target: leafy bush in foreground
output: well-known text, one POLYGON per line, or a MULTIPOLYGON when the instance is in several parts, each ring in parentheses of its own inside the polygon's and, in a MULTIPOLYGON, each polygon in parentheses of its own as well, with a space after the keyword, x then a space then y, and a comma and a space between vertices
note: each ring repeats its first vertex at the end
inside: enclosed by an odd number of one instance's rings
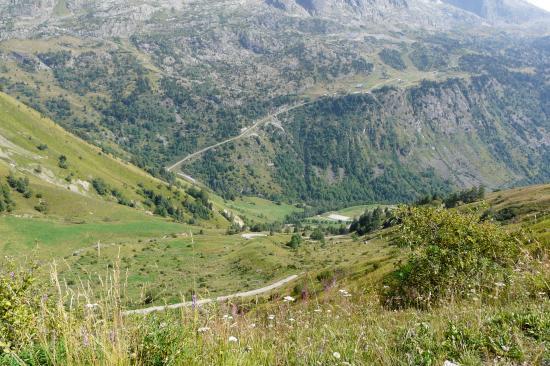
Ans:
POLYGON ((508 233, 495 224, 488 222, 480 222, 477 214, 465 214, 448 210, 432 208, 413 208, 402 209, 398 214, 402 221, 398 241, 400 245, 411 249, 408 261, 387 277, 382 292, 382 299, 385 304, 393 308, 413 306, 424 308, 439 304, 444 300, 463 297, 469 294, 483 293, 493 289, 508 287, 513 270, 520 259, 522 246, 525 240, 522 233, 508 233))
POLYGON ((12 263, 3 263, 0 267, 0 354, 9 352, 14 349, 18 348, 31 338, 36 325, 36 314, 35 309, 38 302, 36 294, 33 291, 33 284, 34 280, 32 270, 16 270, 12 263))

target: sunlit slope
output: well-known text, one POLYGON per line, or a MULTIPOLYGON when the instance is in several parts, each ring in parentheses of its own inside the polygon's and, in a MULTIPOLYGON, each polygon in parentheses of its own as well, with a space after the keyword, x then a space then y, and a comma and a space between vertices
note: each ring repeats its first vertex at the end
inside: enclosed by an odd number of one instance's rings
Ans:
MULTIPOLYGON (((182 189, 173 188, 132 165, 116 159, 66 131, 37 112, 0 92, 0 183, 6 187, 9 174, 18 179, 28 179, 29 192, 26 196, 15 189, 11 189, 11 197, 15 204, 13 211, 0 217, 0 249, 8 254, 18 253, 20 249, 40 246, 53 253, 61 248, 67 251, 99 241, 131 241, 185 232, 190 227, 152 214, 152 208, 145 204, 146 199, 141 192, 144 188, 174 200, 191 199, 182 189), (105 183, 109 191, 101 196, 91 183, 98 179, 105 183), (120 204, 117 197, 110 193, 115 189, 126 204, 120 204), (44 212, 36 208, 43 202, 47 208, 44 212)), ((217 212, 213 212, 211 220, 197 220, 196 225, 228 225, 217 212)), ((184 212, 181 222, 186 222, 193 217, 190 212, 184 212)))

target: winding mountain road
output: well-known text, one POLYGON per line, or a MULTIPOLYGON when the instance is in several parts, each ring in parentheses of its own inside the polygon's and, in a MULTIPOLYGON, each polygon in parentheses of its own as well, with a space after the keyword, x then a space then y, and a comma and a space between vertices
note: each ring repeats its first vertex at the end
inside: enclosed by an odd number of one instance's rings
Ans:
MULTIPOLYGON (((165 168, 169 171, 173 171, 175 170, 187 161, 199 156, 208 151, 250 135, 251 132, 272 119, 282 114, 303 106, 314 103, 319 98, 317 98, 307 102, 303 102, 283 108, 278 111, 256 121, 252 126, 248 127, 240 134, 194 152, 188 155, 177 162, 165 168)), ((358 91, 351 94, 369 94, 374 90, 382 86, 387 85, 398 79, 392 78, 379 83, 366 90, 358 91)), ((191 177, 184 174, 179 174, 184 178, 189 180, 196 181, 191 177)))
POLYGON ((277 117, 277 116, 303 106, 307 104, 313 102, 303 102, 287 107, 283 108, 278 111, 260 119, 255 122, 252 126, 248 127, 240 134, 217 143, 197 151, 193 153, 188 155, 174 164, 166 168, 169 171, 173 171, 179 167, 185 162, 194 158, 206 152, 215 148, 236 140, 240 139, 247 136, 254 130, 261 125, 266 123, 273 118, 277 117))
MULTIPOLYGON (((217 302, 221 302, 229 299, 250 297, 266 293, 282 286, 298 278, 298 275, 291 275, 291 276, 264 287, 258 289, 222 296, 215 298, 197 300, 195 304, 198 305, 202 305, 217 302)), ((157 306, 141 309, 129 310, 122 312, 122 316, 137 315, 146 315, 153 312, 164 311, 172 309, 176 309, 185 307, 189 307, 193 305, 192 301, 163 306, 157 306)))

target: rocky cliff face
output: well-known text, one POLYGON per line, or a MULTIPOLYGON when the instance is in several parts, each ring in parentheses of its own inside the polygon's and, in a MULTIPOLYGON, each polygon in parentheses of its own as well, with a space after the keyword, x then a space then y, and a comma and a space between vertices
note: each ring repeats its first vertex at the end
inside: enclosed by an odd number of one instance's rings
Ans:
POLYGON ((155 14, 162 14, 159 19, 190 12, 198 15, 204 12, 218 12, 222 9, 232 9, 238 13, 246 12, 251 17, 277 12, 284 12, 293 16, 304 17, 320 17, 344 24, 353 24, 369 27, 379 25, 400 28, 412 28, 416 27, 446 29, 456 26, 471 25, 479 26, 486 22, 497 22, 504 20, 509 23, 522 24, 535 19, 548 18, 548 14, 529 5, 520 0, 448 0, 444 2, 437 0, 245 0, 238 2, 227 0, 196 2, 173 0, 143 0, 139 1, 119 0, 0 0, 0 39, 35 36, 49 36, 62 33, 69 34, 87 35, 96 37, 131 36, 136 30, 153 25, 150 22, 155 14))
POLYGON ((371 18, 385 16, 400 9, 407 8, 408 6, 407 0, 265 0, 268 5, 281 9, 287 10, 300 8, 311 15, 328 15, 352 13, 371 18))

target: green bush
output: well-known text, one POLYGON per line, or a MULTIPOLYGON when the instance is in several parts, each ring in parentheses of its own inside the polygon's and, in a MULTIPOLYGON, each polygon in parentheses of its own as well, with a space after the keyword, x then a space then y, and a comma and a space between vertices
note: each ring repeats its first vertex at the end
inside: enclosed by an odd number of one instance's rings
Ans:
POLYGON ((325 237, 323 231, 319 228, 317 228, 311 233, 310 238, 311 239, 317 241, 324 241, 325 237))
POLYGON ((491 292, 497 287, 508 288, 513 270, 520 259, 522 243, 525 241, 523 233, 508 233, 494 223, 480 222, 477 214, 466 214, 444 209, 414 207, 400 210, 398 214, 403 223, 400 225, 398 242, 401 246, 411 248, 409 260, 385 279, 381 298, 384 304, 393 308, 398 308, 412 306, 425 308, 437 305, 442 301, 454 298, 463 298, 472 293, 479 294, 491 292))
POLYGON ((104 196, 108 193, 109 193, 109 188, 108 186, 103 179, 99 178, 94 178, 92 181, 92 185, 96 191, 99 195, 104 196))
POLYGON ((0 270, 0 355, 11 351, 17 349, 34 336, 36 317, 36 308, 39 302, 37 293, 34 287, 34 279, 32 270, 17 270, 12 262, 2 263, 0 270))
POLYGON ((23 178, 16 178, 11 172, 10 175, 7 177, 7 181, 10 187, 14 189, 18 192, 23 194, 29 190, 29 180, 27 177, 23 178))
POLYGON ((3 212, 8 212, 12 211, 15 206, 15 204, 11 197, 11 193, 9 187, 0 184, 0 213, 3 212))
POLYGON ((300 235, 298 234, 293 234, 290 241, 286 245, 293 249, 297 249, 301 244, 302 240, 300 235))
POLYGON ((48 207, 49 209, 47 202, 41 199, 39 203, 39 204, 34 207, 36 211, 40 212, 44 214, 46 214, 48 211, 48 207))
POLYGON ((58 159, 58 166, 63 169, 68 169, 68 160, 66 156, 64 155, 60 155, 58 159))

